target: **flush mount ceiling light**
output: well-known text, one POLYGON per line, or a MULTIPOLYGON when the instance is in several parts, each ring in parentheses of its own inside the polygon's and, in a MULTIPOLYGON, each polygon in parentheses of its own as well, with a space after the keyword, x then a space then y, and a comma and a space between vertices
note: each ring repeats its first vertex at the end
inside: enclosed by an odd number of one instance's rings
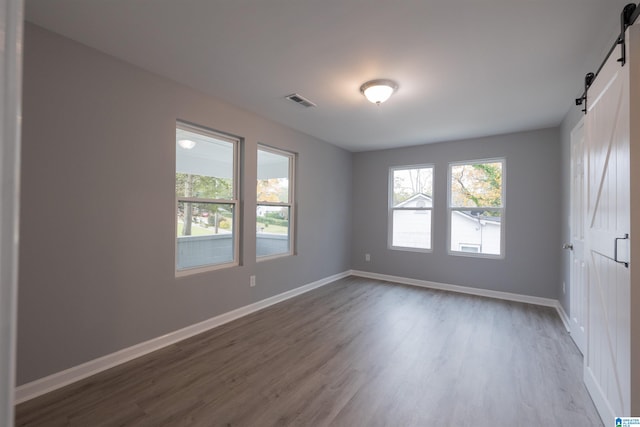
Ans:
POLYGON ((369 101, 378 105, 387 100, 398 88, 398 84, 391 80, 385 79, 377 79, 365 83, 360 87, 360 91, 369 101))
POLYGON ((186 139, 182 139, 178 141, 178 144, 183 148, 189 150, 194 148, 196 144, 196 142, 191 140, 186 139))

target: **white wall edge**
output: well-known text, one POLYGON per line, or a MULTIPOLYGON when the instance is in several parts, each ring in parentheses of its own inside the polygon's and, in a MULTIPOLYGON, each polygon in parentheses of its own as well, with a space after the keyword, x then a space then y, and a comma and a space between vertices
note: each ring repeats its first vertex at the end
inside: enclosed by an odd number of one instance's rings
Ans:
POLYGON ((209 330, 260 310, 352 275, 350 271, 345 271, 302 286, 211 318, 164 335, 101 357, 68 369, 16 387, 14 404, 19 404, 86 378, 116 366, 209 330))
POLYGON ((559 302, 558 300, 512 293, 455 285, 401 277, 355 270, 351 270, 351 275, 367 278, 393 282, 414 286, 454 292, 486 297, 524 303, 556 308, 558 311, 559 302))

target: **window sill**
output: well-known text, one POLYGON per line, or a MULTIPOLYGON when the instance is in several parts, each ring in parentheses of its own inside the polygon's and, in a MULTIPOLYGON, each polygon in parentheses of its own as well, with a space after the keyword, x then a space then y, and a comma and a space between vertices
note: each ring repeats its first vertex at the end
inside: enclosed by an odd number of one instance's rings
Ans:
POLYGON ((434 252, 432 248, 427 249, 423 248, 404 247, 394 246, 389 246, 388 248, 389 250, 407 252, 429 253, 430 253, 434 252))
POLYGON ((465 252, 453 251, 449 250, 451 251, 448 251, 448 255, 453 256, 473 258, 489 259, 498 260, 502 260, 506 257, 502 254, 497 255, 491 254, 482 254, 465 252))
POLYGON ((292 257, 296 254, 289 252, 287 253, 278 254, 256 257, 256 262, 260 263, 261 262, 288 257, 292 257))
POLYGON ((175 277, 179 278, 199 274, 220 270, 233 267, 236 267, 240 264, 237 262, 230 263, 220 264, 215 265, 198 267, 189 268, 181 270, 175 270, 175 277))

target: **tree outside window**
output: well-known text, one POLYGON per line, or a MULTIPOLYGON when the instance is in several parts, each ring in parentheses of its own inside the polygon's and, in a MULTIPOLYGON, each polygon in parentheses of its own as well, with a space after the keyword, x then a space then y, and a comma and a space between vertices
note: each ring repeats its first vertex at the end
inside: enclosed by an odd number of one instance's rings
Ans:
POLYGON ((505 159, 485 160, 450 165, 449 209, 450 213, 450 251, 467 255, 503 256, 504 196, 504 185, 503 176, 505 159))

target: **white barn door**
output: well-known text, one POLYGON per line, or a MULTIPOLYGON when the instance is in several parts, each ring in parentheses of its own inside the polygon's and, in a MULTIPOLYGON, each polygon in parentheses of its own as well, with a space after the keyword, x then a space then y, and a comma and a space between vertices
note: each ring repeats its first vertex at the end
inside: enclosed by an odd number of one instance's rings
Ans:
POLYGON ((630 204, 630 77, 628 65, 623 67, 617 62, 618 54, 614 51, 588 92, 588 111, 585 121, 585 137, 586 197, 587 213, 585 227, 585 254, 588 294, 587 350, 585 354, 584 379, 603 420, 608 423, 616 416, 630 416, 630 377, 631 373, 630 348, 630 270, 624 262, 629 262, 630 204))

